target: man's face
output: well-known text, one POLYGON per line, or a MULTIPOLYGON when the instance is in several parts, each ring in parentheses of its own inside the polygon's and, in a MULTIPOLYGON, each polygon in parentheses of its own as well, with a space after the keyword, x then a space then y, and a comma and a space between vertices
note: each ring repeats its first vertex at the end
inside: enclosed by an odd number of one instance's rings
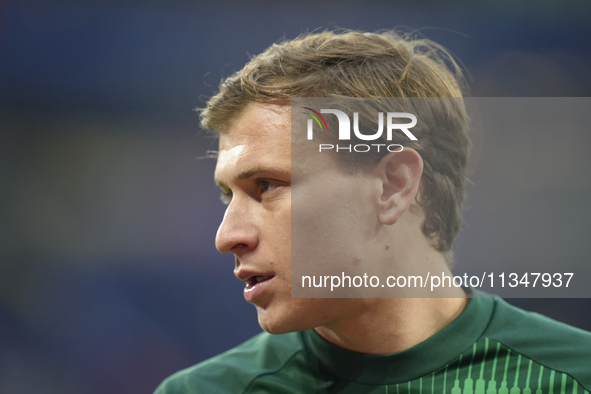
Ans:
MULTIPOLYGON (((221 135, 215 178, 217 183, 223 191, 228 206, 216 237, 216 246, 220 252, 235 254, 235 276, 246 283, 244 298, 256 306, 260 325, 268 332, 281 333, 307 329, 334 322, 354 312, 353 300, 291 298, 291 268, 292 180, 290 106, 252 103, 221 135)), ((363 185, 363 178, 356 177, 352 184, 351 177, 341 175, 329 155, 311 157, 293 169, 303 191, 310 199, 304 214, 311 218, 322 214, 337 199, 352 200, 351 205, 362 206, 354 201, 366 197, 368 188, 363 185)), ((310 223, 309 231, 317 231, 319 236, 335 236, 332 229, 321 226, 322 220, 310 223)), ((359 264, 359 255, 349 247, 343 264, 359 264)), ((336 251, 343 248, 341 239, 332 249, 336 251)), ((340 223, 332 223, 333 229, 343 228, 340 223)), ((343 204, 336 204, 341 209, 351 209, 343 204)), ((351 212, 347 213, 347 221, 352 220, 351 212)))

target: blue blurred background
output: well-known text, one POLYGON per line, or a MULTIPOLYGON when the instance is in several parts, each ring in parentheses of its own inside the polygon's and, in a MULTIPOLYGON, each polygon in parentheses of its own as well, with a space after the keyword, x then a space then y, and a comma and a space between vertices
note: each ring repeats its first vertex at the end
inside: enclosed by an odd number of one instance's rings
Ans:
MULTIPOLYGON (((423 34, 447 47, 462 60, 475 96, 591 96, 591 7, 589 2, 511 1, 337 1, 284 3, 273 1, 5 1, 0 2, 0 394, 62 393, 149 393, 169 374, 226 350, 260 331, 254 309, 242 299, 242 285, 232 276, 233 258, 217 253, 212 240, 224 210, 212 180, 214 161, 201 158, 217 144, 200 130, 194 107, 203 106, 220 81, 275 41, 317 29, 344 27, 371 31, 401 26, 419 28, 423 34)), ((497 147, 494 135, 485 135, 472 171, 464 228, 457 242, 458 267, 468 266, 470 262, 521 259, 590 262, 591 183, 588 135, 572 136, 567 141, 580 153, 555 157, 545 154, 561 143, 561 137, 550 138, 527 155, 526 166, 518 154, 537 136, 524 130, 510 157, 497 147), (565 172, 547 173, 558 166, 565 172)), ((591 330, 591 302, 587 299, 520 299, 511 302, 591 330)))

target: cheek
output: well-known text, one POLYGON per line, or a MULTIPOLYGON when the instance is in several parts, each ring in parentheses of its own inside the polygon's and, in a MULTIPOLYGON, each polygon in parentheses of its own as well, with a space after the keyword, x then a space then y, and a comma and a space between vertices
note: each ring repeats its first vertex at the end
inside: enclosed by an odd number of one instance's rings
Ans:
POLYGON ((339 182, 328 183, 322 187, 318 185, 297 191, 297 195, 293 197, 292 212, 292 231, 294 246, 298 244, 311 246, 316 245, 326 246, 347 242, 358 238, 360 230, 364 228, 367 220, 370 219, 368 197, 364 190, 363 182, 350 178, 345 178, 339 182))
MULTIPOLYGON (((274 250, 277 256, 286 256, 289 264, 289 256, 291 251, 292 229, 292 224, 291 205, 288 205, 285 209, 280 212, 275 213, 272 218, 272 225, 266 227, 268 238, 271 242, 271 246, 274 250)), ((281 261, 285 260, 282 257, 281 261)))
MULTIPOLYGON (((362 247, 360 229, 364 228, 367 217, 363 202, 364 198, 358 183, 350 180, 344 183, 323 187, 324 193, 319 193, 317 188, 299 196, 292 206, 292 274, 296 279, 306 275, 335 275, 335 272, 347 271, 362 259, 362 247)), ((295 288, 302 283, 293 283, 295 288)))

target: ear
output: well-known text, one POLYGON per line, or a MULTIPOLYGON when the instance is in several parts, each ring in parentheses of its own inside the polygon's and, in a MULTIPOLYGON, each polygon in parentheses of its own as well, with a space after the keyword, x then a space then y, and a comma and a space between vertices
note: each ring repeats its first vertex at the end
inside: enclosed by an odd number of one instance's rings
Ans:
POLYGON ((381 195, 378 203, 379 211, 379 218, 382 223, 388 225, 396 223, 402 214, 406 212, 414 201, 419 189, 421 177, 423 170, 423 161, 421 157, 414 149, 408 148, 404 148, 399 152, 391 152, 382 158, 375 169, 377 175, 381 182, 381 195))

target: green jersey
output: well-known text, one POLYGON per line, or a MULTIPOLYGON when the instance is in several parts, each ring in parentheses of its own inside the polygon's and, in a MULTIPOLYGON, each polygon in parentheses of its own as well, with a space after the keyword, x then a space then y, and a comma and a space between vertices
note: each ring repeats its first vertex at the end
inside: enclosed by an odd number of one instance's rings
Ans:
POLYGON ((540 315, 516 308, 497 298, 473 298, 459 317, 435 335, 411 348, 395 354, 373 355, 353 352, 329 343, 313 330, 280 335, 260 334, 239 346, 209 360, 175 374, 162 383, 154 394, 225 393, 239 394, 254 393, 376 393, 522 394, 552 394, 567 393, 588 394, 591 389, 591 333, 568 326, 540 315))

